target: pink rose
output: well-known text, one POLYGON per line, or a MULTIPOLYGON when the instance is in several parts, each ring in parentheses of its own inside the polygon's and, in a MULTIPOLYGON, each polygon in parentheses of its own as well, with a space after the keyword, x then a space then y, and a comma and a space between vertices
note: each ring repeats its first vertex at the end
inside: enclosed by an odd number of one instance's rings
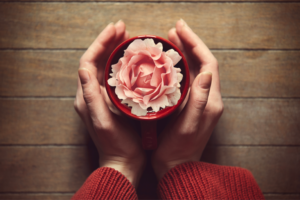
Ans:
POLYGON ((183 76, 180 72, 180 68, 173 67, 181 60, 181 56, 175 51, 171 49, 166 52, 162 52, 163 48, 161 43, 155 44, 153 39, 144 39, 146 40, 136 39, 128 47, 125 51, 124 57, 120 58, 117 64, 112 65, 112 70, 111 77, 108 81, 109 86, 116 86, 115 92, 119 99, 121 99, 123 104, 128 104, 129 107, 132 107, 131 112, 138 116, 143 116, 147 114, 147 108, 151 107, 153 111, 157 112, 167 106, 171 106, 176 105, 181 96, 180 87, 180 83, 183 77, 183 76))

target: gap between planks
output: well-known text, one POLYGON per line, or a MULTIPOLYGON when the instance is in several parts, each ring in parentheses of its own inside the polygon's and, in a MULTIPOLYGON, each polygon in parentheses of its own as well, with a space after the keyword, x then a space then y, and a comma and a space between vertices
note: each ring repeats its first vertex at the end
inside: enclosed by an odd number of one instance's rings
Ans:
MULTIPOLYGON (((276 52, 289 52, 300 51, 300 47, 299 49, 268 49, 270 48, 262 49, 257 48, 253 49, 249 48, 250 49, 244 48, 210 48, 211 51, 216 52, 231 52, 250 51, 257 51, 276 52)), ((48 51, 52 52, 69 51, 85 51, 88 49, 86 48, 0 48, 0 52, 3 51, 48 51)))
MULTIPOLYGON (((0 96, 0 100, 74 100, 76 96, 0 96)), ((300 97, 243 97, 226 96, 222 97, 223 100, 238 99, 243 99, 248 100, 246 99, 263 100, 291 100, 300 99, 300 97)))
MULTIPOLYGON (((11 147, 20 148, 29 147, 48 148, 73 148, 82 147, 86 147, 89 145, 87 144, 47 144, 0 144, 0 147, 11 147)), ((253 145, 249 145, 237 144, 239 145, 231 144, 228 145, 224 144, 217 145, 213 144, 209 144, 205 146, 208 147, 231 147, 242 148, 255 147, 259 147, 270 148, 268 147, 274 148, 293 147, 300 147, 300 145, 253 145)))
POLYGON ((94 0, 95 1, 90 0, 86 1, 82 0, 74 1, 58 1, 52 0, 54 1, 49 0, 45 1, 41 0, 24 1, 6 0, 0 0, 0 4, 1 2, 4 3, 147 3, 147 4, 151 3, 155 4, 160 3, 203 3, 296 3, 300 1, 300 0, 288 1, 275 1, 277 0, 271 1, 250 1, 244 0, 238 1, 240 0, 232 1, 200 1, 174 1, 170 0, 162 1, 104 1, 98 0, 100 1, 94 0))

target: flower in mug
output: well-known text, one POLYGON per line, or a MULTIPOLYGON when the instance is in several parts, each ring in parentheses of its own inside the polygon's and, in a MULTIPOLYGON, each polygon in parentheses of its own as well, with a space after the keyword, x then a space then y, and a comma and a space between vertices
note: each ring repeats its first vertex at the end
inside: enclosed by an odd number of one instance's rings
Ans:
POLYGON ((162 43, 155 44, 153 39, 144 39, 146 40, 135 39, 128 47, 125 51, 124 56, 120 58, 117 64, 112 65, 112 70, 111 77, 108 81, 109 86, 116 86, 115 92, 119 99, 121 99, 123 104, 128 104, 129 107, 132 107, 131 112, 138 116, 143 116, 147 114, 147 109, 150 107, 156 112, 168 106, 176 105, 181 96, 180 87, 180 83, 183 77, 183 76, 180 72, 180 68, 173 67, 181 60, 181 56, 175 51, 171 49, 166 52, 163 51, 162 43))

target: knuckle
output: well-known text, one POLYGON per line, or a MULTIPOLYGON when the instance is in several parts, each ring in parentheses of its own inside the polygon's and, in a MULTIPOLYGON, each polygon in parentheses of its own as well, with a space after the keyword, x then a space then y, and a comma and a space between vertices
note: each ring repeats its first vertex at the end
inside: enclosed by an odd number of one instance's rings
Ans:
POLYGON ((74 101, 74 105, 73 105, 76 112, 79 114, 83 113, 85 108, 85 102, 80 101, 77 97, 74 101))
POLYGON ((201 111, 203 111, 204 110, 207 103, 207 98, 201 97, 201 96, 197 98, 194 98, 193 104, 192 104, 195 109, 201 111))
POLYGON ((79 106, 77 100, 77 98, 75 98, 73 105, 75 110, 78 112, 79 112, 79 106))
POLYGON ((82 55, 79 61, 80 66, 83 66, 86 62, 85 55, 82 55))
POLYGON ((217 115, 215 116, 220 117, 222 114, 224 110, 224 105, 221 99, 219 102, 214 105, 213 111, 214 115, 217 115))
POLYGON ((83 97, 87 105, 88 104, 89 104, 93 102, 95 98, 95 94, 91 88, 89 87, 85 87, 83 91, 83 97))
POLYGON ((212 64, 213 65, 217 67, 218 67, 218 60, 214 57, 213 57, 211 62, 212 64))

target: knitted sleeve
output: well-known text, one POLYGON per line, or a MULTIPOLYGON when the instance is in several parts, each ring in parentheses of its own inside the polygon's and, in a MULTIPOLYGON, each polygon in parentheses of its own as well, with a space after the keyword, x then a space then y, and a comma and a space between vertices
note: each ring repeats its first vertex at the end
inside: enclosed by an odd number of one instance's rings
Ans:
POLYGON ((72 198, 72 200, 79 200, 86 199, 84 200, 106 199, 137 199, 137 195, 134 187, 124 175, 116 170, 108 167, 101 167, 94 171, 87 179, 79 190, 75 194, 72 198))
POLYGON ((189 162, 177 166, 168 171, 160 181, 158 187, 158 193, 162 199, 265 199, 251 172, 245 169, 237 167, 222 166, 218 165, 201 162, 189 162))

